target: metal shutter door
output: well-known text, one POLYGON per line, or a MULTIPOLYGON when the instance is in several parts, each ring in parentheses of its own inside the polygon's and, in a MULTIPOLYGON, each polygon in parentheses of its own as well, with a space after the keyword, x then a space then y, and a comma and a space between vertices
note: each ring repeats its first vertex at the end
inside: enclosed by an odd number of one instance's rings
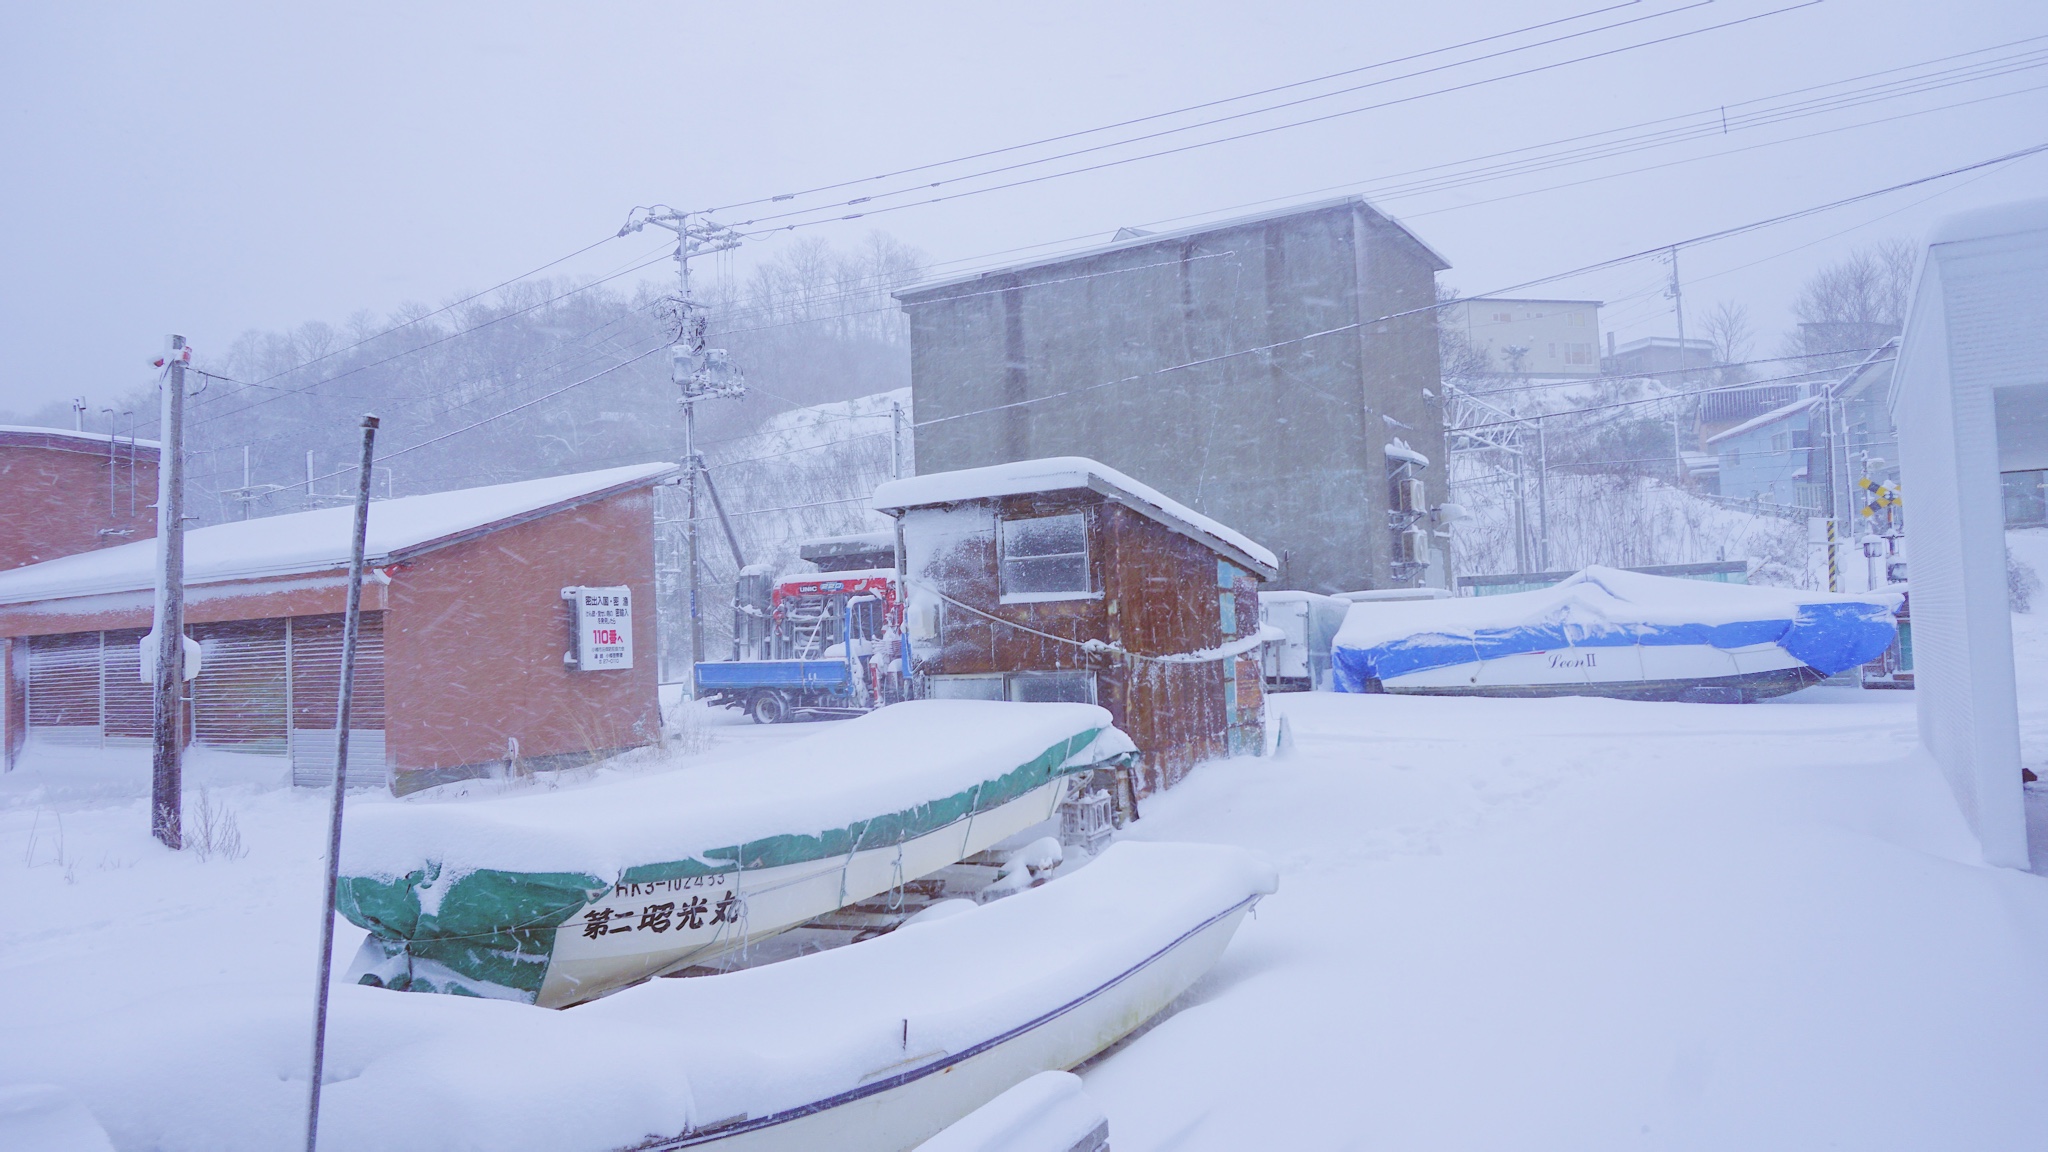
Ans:
POLYGON ((104 633, 102 654, 103 686, 102 718, 104 734, 108 742, 148 741, 152 738, 153 687, 141 680, 140 644, 147 631, 141 629, 109 630, 104 633))
POLYGON ((193 635, 203 648, 200 672, 192 683, 192 721, 195 742, 237 752, 282 755, 287 749, 286 623, 280 619, 209 624, 196 627, 193 635))
MULTIPOLYGON (((336 615, 294 618, 290 622, 291 752, 293 783, 305 786, 331 785, 335 754, 343 617, 336 615)), ((385 710, 382 612, 362 613, 351 720, 349 778, 360 785, 381 784, 387 781, 384 738, 385 710)))
POLYGON ((52 742, 79 745, 98 745, 102 736, 100 702, 101 670, 101 636, 99 632, 29 637, 26 718, 30 738, 52 742))

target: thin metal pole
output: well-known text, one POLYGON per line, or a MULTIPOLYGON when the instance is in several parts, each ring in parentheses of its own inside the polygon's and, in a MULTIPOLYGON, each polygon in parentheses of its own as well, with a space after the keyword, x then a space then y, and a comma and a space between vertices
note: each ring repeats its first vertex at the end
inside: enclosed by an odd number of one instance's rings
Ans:
POLYGON ((152 835, 172 850, 181 849, 183 666, 183 467, 182 434, 186 343, 184 337, 172 334, 166 361, 167 373, 162 401, 157 534, 158 565, 153 618, 156 646, 152 699, 152 835))
POLYGON ((1543 417, 1539 415, 1537 419, 1539 458, 1538 492, 1539 560, 1542 570, 1546 572, 1551 570, 1550 539, 1548 529, 1547 476, 1547 442, 1543 417))
POLYGON ((900 402, 892 402, 892 430, 891 453, 892 478, 900 480, 903 476, 904 455, 902 439, 904 419, 903 407, 900 402))
POLYGON ((342 649, 336 725, 337 747, 333 779, 321 926, 322 941, 316 983, 316 1007, 306 1129, 305 1152, 316 1152, 324 1063, 324 1053, 331 967, 333 958, 333 921, 336 905, 354 674, 360 629, 361 601, 375 434, 380 422, 375 415, 365 415, 362 420, 363 437, 353 527, 342 649))
MULTIPOLYGON (((688 612, 691 658, 691 697, 697 696, 695 667, 705 659, 700 604, 700 553, 697 521, 699 512, 698 497, 698 468, 689 466, 687 473, 686 494, 686 552, 688 612)), ((694 462, 696 458, 694 447, 694 400, 686 399, 684 403, 686 448, 686 460, 694 462)))

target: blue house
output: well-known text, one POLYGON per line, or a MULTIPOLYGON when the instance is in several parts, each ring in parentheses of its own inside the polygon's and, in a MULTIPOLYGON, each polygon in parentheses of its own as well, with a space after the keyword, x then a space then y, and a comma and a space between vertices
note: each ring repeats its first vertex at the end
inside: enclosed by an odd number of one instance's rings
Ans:
POLYGON ((1724 497, 1816 509, 1824 507, 1827 493, 1816 483, 1811 411, 1820 399, 1811 395, 1772 410, 1718 434, 1708 439, 1707 446, 1719 459, 1719 491, 1724 497))

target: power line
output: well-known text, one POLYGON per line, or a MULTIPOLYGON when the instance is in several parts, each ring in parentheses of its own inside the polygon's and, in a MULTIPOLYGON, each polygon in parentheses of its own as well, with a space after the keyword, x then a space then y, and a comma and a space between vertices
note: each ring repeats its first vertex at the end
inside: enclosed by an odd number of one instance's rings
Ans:
POLYGON ((945 167, 1091 135, 1303 87, 1401 63, 1405 63, 1599 15, 1637 4, 1642 0, 1628 1, 1459 43, 1224 98, 1207 101, 1085 129, 868 176, 836 182, 767 197, 739 201, 705 210, 714 213, 762 204, 792 201, 801 197, 945 167))
MULTIPOLYGON (((1716 24, 1601 51, 1388 100, 1216 138, 961 191, 834 217, 826 217, 756 230, 747 234, 756 239, 777 232, 867 217, 1009 189, 1247 139, 1526 76, 1731 27, 1817 5, 1825 0, 1803 0, 1794 4, 1716 24)), ((760 218, 753 224, 807 213, 785 213, 760 218)), ((834 208, 855 206, 849 202, 806 211, 814 213, 834 208)), ((915 188, 882 195, 909 194, 915 188)))

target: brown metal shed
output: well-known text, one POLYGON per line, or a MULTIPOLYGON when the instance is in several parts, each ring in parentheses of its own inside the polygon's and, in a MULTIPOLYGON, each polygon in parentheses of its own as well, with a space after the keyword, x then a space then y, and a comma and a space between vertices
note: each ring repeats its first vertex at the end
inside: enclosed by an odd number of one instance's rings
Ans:
MULTIPOLYGON (((389 781, 400 792, 490 773, 512 758, 526 768, 566 767, 658 738, 652 487, 676 473, 674 465, 658 463, 372 503, 369 525, 369 570, 351 737, 351 775, 389 781), (588 588, 628 625, 604 669, 576 667, 573 588, 588 588)), ((343 506, 188 531, 186 620, 203 653, 188 719, 191 740, 207 747, 288 757, 294 781, 313 784, 331 778, 350 509, 343 506)), ((0 572, 0 644, 5 647, 5 750, 8 769, 43 744, 113 746, 147 740, 149 691, 139 680, 137 643, 150 622, 155 544, 142 542, 0 572)))
POLYGON ((1258 587, 1277 572, 1273 554, 1246 537, 1091 459, 1063 457, 923 476, 886 483, 876 492, 875 508, 898 519, 905 590, 905 624, 916 670, 928 695, 1026 700, 1082 700, 1102 704, 1137 744, 1143 757, 1140 792, 1169 787, 1202 759, 1264 750, 1258 587))

